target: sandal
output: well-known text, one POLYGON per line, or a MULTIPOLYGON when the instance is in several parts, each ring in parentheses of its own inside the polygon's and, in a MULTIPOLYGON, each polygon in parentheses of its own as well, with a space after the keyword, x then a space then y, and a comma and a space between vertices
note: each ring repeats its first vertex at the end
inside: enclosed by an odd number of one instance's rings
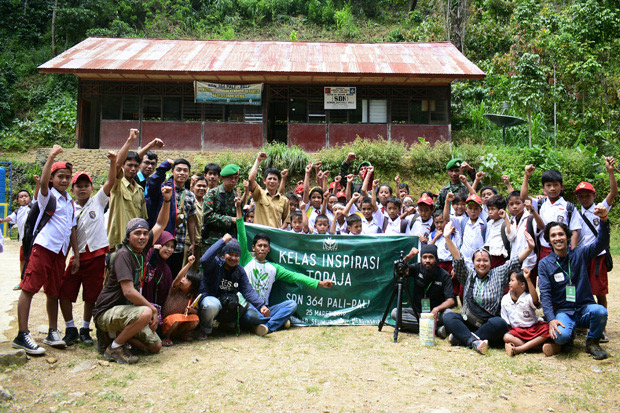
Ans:
POLYGON ((172 340, 168 339, 163 339, 162 341, 162 345, 166 347, 174 346, 173 345, 173 344, 172 340))

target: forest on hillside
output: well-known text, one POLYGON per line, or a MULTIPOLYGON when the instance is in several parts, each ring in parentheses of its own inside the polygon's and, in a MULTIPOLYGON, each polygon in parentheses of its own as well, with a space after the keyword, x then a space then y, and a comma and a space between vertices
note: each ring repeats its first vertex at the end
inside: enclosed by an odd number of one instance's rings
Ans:
POLYGON ((456 143, 502 143, 501 130, 484 117, 484 113, 502 113, 522 117, 527 123, 509 131, 507 144, 521 147, 531 142, 534 146, 587 147, 595 152, 617 153, 620 137, 620 9, 616 0, 358 0, 1 0, 0 6, 0 151, 20 151, 57 142, 72 146, 75 140, 77 79, 69 75, 46 75, 38 73, 37 66, 90 36, 202 39, 373 42, 391 42, 450 41, 488 75, 484 81, 455 82, 452 89, 453 139, 456 143))

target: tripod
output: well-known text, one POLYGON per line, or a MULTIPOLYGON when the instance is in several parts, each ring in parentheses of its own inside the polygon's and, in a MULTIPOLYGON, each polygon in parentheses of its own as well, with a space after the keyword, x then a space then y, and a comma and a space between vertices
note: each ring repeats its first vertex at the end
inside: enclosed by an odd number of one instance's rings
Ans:
POLYGON ((408 266, 403 260, 403 253, 401 250, 401 259, 394 262, 394 284, 393 291, 382 318, 378 325, 378 331, 381 331, 385 324, 394 327, 394 343, 396 343, 398 339, 398 335, 402 322, 402 301, 403 289, 405 290, 409 299, 409 305, 412 310, 415 317, 419 319, 419 314, 412 305, 413 301, 411 294, 408 288, 408 283, 407 279, 408 271, 408 266), (393 326, 385 321, 390 310, 395 296, 397 299, 397 311, 396 322, 393 326))

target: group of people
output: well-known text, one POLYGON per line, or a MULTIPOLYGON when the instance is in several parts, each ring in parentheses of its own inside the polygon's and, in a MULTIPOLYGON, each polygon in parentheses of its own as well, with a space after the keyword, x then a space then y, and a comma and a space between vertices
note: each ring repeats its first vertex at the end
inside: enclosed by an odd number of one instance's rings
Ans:
POLYGON ((418 244, 406 257, 407 262, 419 254, 419 263, 408 265, 414 293, 412 307, 403 311, 403 327, 416 330, 420 313, 433 313, 440 336, 484 354, 489 345, 504 346, 510 356, 538 347, 548 356, 571 347, 577 329, 587 330, 586 351, 598 360, 608 356, 598 343, 605 339, 609 228, 607 213, 617 193, 613 158, 605 158, 612 191, 601 204, 595 204, 596 192, 591 184, 583 181, 575 190, 580 205, 575 206, 564 200, 562 174, 554 170, 542 172, 543 196, 531 199, 527 185, 535 166, 527 165, 521 191, 514 191, 505 177, 508 193, 505 199, 494 186, 481 186, 484 175, 456 157, 445 166, 451 181, 436 194, 425 190, 415 203, 406 184, 396 177, 395 187, 376 178, 373 166, 367 161, 359 163, 357 173, 349 173, 357 155, 350 152, 332 181, 320 162, 307 164, 304 180, 294 184, 295 190, 285 194, 287 171, 268 167, 263 173, 264 188, 257 183, 259 168, 268 155, 260 151, 246 180, 239 185, 240 166, 207 164, 201 174, 192 173, 191 164, 183 158, 159 162, 156 150, 165 145, 157 138, 136 152, 130 150, 139 136, 134 128, 118 153, 109 152, 110 167, 107 180, 95 194, 91 176, 83 171, 75 173, 70 162, 56 160, 63 148, 54 145, 44 166, 32 203, 27 190, 16 194, 20 208, 4 220, 18 225, 20 238, 33 230, 32 245, 23 245, 21 292, 18 304, 19 333, 11 344, 33 355, 46 353, 29 334, 28 323, 32 297, 43 287, 46 295, 49 332, 43 343, 60 349, 78 342, 93 344, 91 322, 96 326, 98 351, 118 363, 137 363, 136 351, 155 353, 177 341, 205 340, 216 326, 238 332, 245 327, 262 336, 288 326, 298 306, 292 300, 272 304, 270 293, 275 280, 317 288, 332 288, 332 280, 317 280, 269 262, 270 238, 259 232, 248 246, 245 221, 300 234, 381 235, 405 234, 418 237, 418 244), (84 295, 83 321, 78 331, 72 312, 81 286, 84 295), (61 337, 57 322, 59 306, 65 321, 65 337, 61 337), (544 319, 534 312, 542 305, 544 319), (69 248, 74 252, 67 266, 69 248), (454 311, 460 298, 461 312, 454 311))

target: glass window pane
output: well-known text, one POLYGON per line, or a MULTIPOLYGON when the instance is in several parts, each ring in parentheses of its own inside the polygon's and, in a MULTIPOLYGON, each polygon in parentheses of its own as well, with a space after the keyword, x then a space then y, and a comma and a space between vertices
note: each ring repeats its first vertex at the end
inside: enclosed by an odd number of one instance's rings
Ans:
POLYGON ((263 117, 262 106, 256 105, 246 105, 245 108, 245 119, 244 117, 245 122, 254 123, 262 123, 263 117))
POLYGON ((183 121, 201 121, 201 104, 195 103, 193 96, 185 96, 183 100, 183 121))
POLYGON ((403 124, 408 123, 408 102, 404 100, 393 100, 391 103, 391 122, 394 124, 403 124))
POLYGON ((139 96, 123 96, 122 101, 122 120, 139 120, 139 96))
POLYGON ((204 104, 205 114, 205 121, 210 122, 223 122, 223 105, 215 104, 204 104))
POLYGON ((435 100, 433 105, 429 108, 431 109, 430 115, 432 123, 439 124, 447 124, 448 118, 448 109, 447 100, 435 100))
POLYGON ((416 100, 418 101, 410 101, 409 105, 411 118, 411 123, 416 124, 429 124, 428 117, 428 112, 422 110, 422 101, 416 100))
POLYGON ((309 110, 308 121, 311 123, 326 123, 326 116, 324 106, 324 100, 319 100, 317 101, 309 101, 309 110))
POLYGON ((369 100, 369 123, 387 123, 387 100, 369 100))
POLYGON ((362 123, 362 119, 363 109, 365 106, 362 100, 358 100, 356 105, 356 109, 354 110, 349 111, 349 123, 362 123))
POLYGON ((289 123, 307 123, 307 99, 301 99, 295 98, 290 100, 289 105, 289 123))
POLYGON ((163 120, 170 121, 177 121, 181 120, 181 97, 165 97, 163 101, 163 120))
POLYGON ((348 112, 352 112, 352 110, 330 110, 329 113, 329 119, 330 123, 347 123, 348 113, 348 112))
POLYGON ((145 96, 143 102, 143 120, 148 120, 157 121, 161 120, 161 96, 145 96))
POLYGON ((117 120, 121 119, 121 96, 116 96, 104 95, 102 103, 102 118, 105 120, 117 120))
POLYGON ((241 105, 226 105, 225 108, 226 115, 225 117, 226 121, 231 122, 243 122, 244 120, 244 113, 243 106, 241 105))

